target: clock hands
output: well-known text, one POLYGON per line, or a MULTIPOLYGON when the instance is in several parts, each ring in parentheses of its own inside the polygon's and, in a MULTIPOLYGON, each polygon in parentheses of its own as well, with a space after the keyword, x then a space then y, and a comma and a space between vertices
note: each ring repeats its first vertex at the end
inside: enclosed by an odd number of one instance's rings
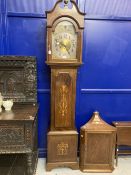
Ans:
POLYGON ((60 42, 60 48, 62 46, 68 53, 70 55, 69 49, 68 49, 67 45, 62 42, 60 42))
POLYGON ((60 38, 60 35, 58 39, 57 37, 55 40, 55 44, 57 49, 57 52, 59 52, 59 57, 61 54, 61 57, 66 58, 70 58, 71 57, 71 53, 72 53, 70 50, 73 46, 72 40, 71 40, 67 38, 60 38))

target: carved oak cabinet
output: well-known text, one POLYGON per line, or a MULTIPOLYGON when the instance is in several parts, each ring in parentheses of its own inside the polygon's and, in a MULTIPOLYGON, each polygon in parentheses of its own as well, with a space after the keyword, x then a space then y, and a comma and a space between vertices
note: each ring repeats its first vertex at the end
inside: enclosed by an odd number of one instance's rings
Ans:
MULTIPOLYGON (((13 167, 10 173, 12 175, 34 175, 37 162, 37 114, 38 108, 37 104, 36 85, 36 62, 35 58, 31 57, 6 56, 0 56, 0 91, 5 99, 3 100, 9 99, 13 99, 14 105, 11 111, 5 111, 4 108, 0 114, 0 161, 0 172, 2 172, 2 175, 7 175, 3 173, 9 169, 10 169, 7 165, 9 164, 9 160, 13 160, 11 161, 15 163, 12 165, 8 165, 13 167), (18 173, 17 167, 16 168, 18 161, 21 169, 23 165, 23 170, 18 173), (7 158, 6 165, 1 160, 5 160, 3 157, 7 158)), ((7 174, 10 172, 6 172, 7 174)))
POLYGON ((80 134, 80 170, 84 172, 112 172, 114 168, 115 149, 116 137, 116 128, 108 124, 102 120, 98 112, 94 112, 92 117, 85 125, 81 127, 80 134))
POLYGON ((47 150, 47 167, 46 165, 47 172, 53 168, 60 166, 67 166, 73 169, 78 169, 77 153, 78 139, 78 134, 75 127, 75 109, 76 89, 77 69, 82 63, 82 43, 84 24, 84 13, 80 12, 75 2, 71 0, 72 1, 66 0, 60 0, 56 2, 56 3, 53 9, 47 12, 47 59, 46 63, 51 67, 51 118, 50 129, 47 135, 47 143, 48 141, 47 150))

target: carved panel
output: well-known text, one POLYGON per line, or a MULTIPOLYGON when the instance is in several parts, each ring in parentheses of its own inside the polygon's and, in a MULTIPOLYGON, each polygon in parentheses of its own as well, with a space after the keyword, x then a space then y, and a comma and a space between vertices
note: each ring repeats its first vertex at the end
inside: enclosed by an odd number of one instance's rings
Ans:
POLYGON ((1 146, 12 145, 10 146, 15 145, 24 144, 24 128, 23 126, 17 127, 19 126, 10 126, 6 127, 4 126, 0 126, 0 148, 1 146))
POLYGON ((33 58, 35 57, 13 56, 0 56, 0 91, 4 97, 4 99, 12 99, 16 102, 36 102, 37 97, 35 96, 37 95, 36 90, 37 89, 36 84, 36 60, 33 58))
POLYGON ((58 127, 71 127, 71 112, 70 107, 71 109, 72 90, 72 79, 69 73, 70 72, 58 72, 58 74, 56 76, 55 93, 55 126, 58 127))
POLYGON ((23 86, 24 76, 24 72, 22 69, 17 71, 6 70, 0 71, 0 92, 2 92, 2 93, 5 97, 5 93, 8 96, 12 96, 13 93, 14 97, 18 97, 16 96, 18 95, 22 97, 24 96, 24 90, 23 86))
MULTIPOLYGON (((32 144, 32 128, 29 124, 29 126, 27 126, 25 132, 26 140, 26 144, 29 148, 32 144)), ((34 127, 34 129, 35 129, 35 128, 34 127)))

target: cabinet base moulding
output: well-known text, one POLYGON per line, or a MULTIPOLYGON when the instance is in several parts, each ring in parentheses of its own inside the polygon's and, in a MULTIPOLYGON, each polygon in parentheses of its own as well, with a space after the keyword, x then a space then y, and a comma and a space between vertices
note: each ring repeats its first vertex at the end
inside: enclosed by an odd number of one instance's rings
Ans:
POLYGON ((89 165, 85 166, 84 164, 84 167, 80 166, 80 170, 85 173, 112 173, 114 169, 115 168, 108 166, 110 165, 104 165, 106 166, 102 165, 97 165, 93 164, 95 165, 89 165))

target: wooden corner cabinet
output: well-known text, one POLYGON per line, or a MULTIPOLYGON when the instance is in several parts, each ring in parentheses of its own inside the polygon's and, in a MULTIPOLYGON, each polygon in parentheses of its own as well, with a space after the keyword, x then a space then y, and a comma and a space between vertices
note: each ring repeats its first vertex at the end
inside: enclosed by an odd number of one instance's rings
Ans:
POLYGON ((80 132, 80 170, 84 172, 112 172, 114 168, 115 149, 116 137, 116 128, 104 122, 101 118, 98 112, 94 112, 92 117, 85 125, 81 127, 80 132))
POLYGON ((84 13, 80 12, 75 2, 71 0, 60 0, 56 2, 56 3, 53 9, 47 12, 47 58, 46 62, 51 68, 51 119, 50 128, 47 137, 48 142, 47 145, 47 159, 46 170, 48 171, 59 166, 63 167, 65 166, 69 167, 73 169, 78 169, 79 165, 77 159, 78 135, 75 126, 75 112, 76 90, 77 69, 82 63, 82 44, 83 40, 84 18, 84 13))
POLYGON ((0 174, 5 175, 9 174, 12 175, 34 175, 37 163, 38 154, 37 147, 37 114, 38 108, 37 103, 36 68, 36 62, 35 58, 31 57, 17 56, 0 56, 0 91, 5 100, 9 99, 13 99, 14 104, 11 111, 6 111, 2 106, 2 111, 0 114, 0 170, 0 174))

